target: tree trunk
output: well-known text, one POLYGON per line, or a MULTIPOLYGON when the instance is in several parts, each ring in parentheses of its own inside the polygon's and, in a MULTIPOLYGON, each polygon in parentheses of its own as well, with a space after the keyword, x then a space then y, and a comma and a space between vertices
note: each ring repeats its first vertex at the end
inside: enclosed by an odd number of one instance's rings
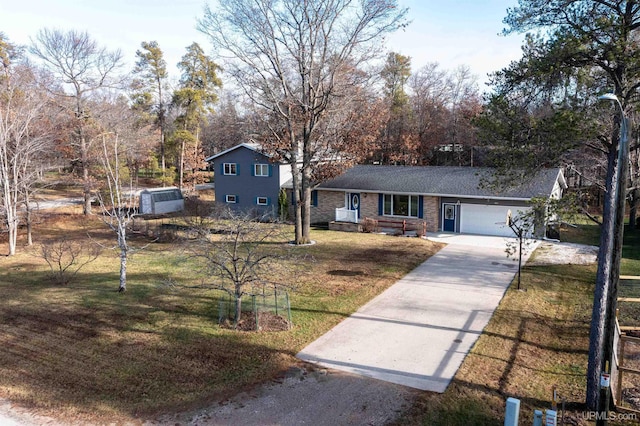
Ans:
POLYGON ((164 125, 161 125, 161 130, 160 149, 161 163, 162 185, 164 188, 166 185, 166 171, 165 148, 165 144, 164 125))
POLYGON ((91 184, 89 170, 89 155, 87 143, 84 135, 81 135, 81 160, 82 164, 83 184, 83 215, 89 215, 92 213, 91 198, 91 184))
POLYGON ((120 258, 120 270, 119 285, 118 292, 126 292, 126 280, 127 258, 127 253, 126 249, 121 249, 120 258))
POLYGON ((25 218, 27 230, 27 246, 33 246, 32 231, 32 209, 29 202, 29 198, 28 191, 25 191, 25 218))
POLYGON ((590 330, 590 343, 588 360, 586 401, 588 408, 592 410, 596 410, 599 393, 599 385, 603 359, 603 347, 606 336, 606 318, 609 302, 610 289, 611 259, 610 255, 613 251, 615 219, 612 214, 613 206, 615 202, 615 190, 613 190, 613 173, 615 157, 615 152, 609 152, 609 164, 606 182, 606 190, 603 206, 603 214, 596 280, 596 286, 594 292, 594 300, 590 330))
POLYGON ((292 197, 292 201, 294 205, 295 223, 294 230, 295 228, 295 244, 302 244, 303 239, 302 228, 302 212, 300 194, 301 181, 297 163, 297 155, 293 155, 291 160, 292 182, 293 186, 292 197))
POLYGON ((179 172, 179 188, 181 189, 183 188, 184 170, 184 164, 185 146, 185 142, 183 139, 181 145, 179 172))
MULTIPOLYGON (((590 336, 590 343, 587 376, 587 389, 586 402, 589 409, 603 411, 605 407, 603 400, 599 400, 599 384, 601 374, 604 370, 606 362, 612 359, 613 334, 615 333, 615 320, 617 301, 617 289, 620 264, 622 256, 622 243, 624 224, 628 146, 622 148, 619 154, 616 148, 620 145, 619 132, 615 131, 608 155, 608 163, 601 235, 596 278, 590 336)), ((621 125, 619 120, 616 129, 621 125)))
POLYGON ((119 285, 118 292, 126 292, 126 275, 127 269, 128 247, 126 239, 126 228, 121 218, 117 218, 119 219, 118 230, 118 240, 120 248, 120 270, 119 285))
POLYGON ((5 216, 4 220, 7 227, 9 256, 15 255, 17 242, 17 225, 16 210, 13 205, 13 201, 14 199, 10 185, 10 180, 7 169, 8 162, 5 156, 3 157, 0 169, 0 173, 2 173, 0 184, 0 189, 2 192, 0 195, 0 212, 4 209, 5 216))
POLYGON ((17 219, 15 214, 11 208, 6 208, 6 220, 8 231, 8 245, 9 251, 8 255, 12 256, 16 254, 17 240, 17 232, 18 228, 17 223, 17 219))
POLYGON ((303 194, 301 206, 301 212, 302 235, 301 244, 308 244, 312 241, 310 235, 311 229, 310 224, 311 220, 310 215, 311 189, 311 185, 309 173, 309 168, 303 170, 303 180, 302 190, 303 194))
POLYGON ((165 187, 166 185, 166 175, 165 152, 165 108, 163 100, 162 83, 159 79, 157 82, 158 86, 159 108, 160 142, 161 172, 162 170, 162 186, 165 187))
POLYGON ((301 239, 299 244, 308 244, 311 242, 310 235, 310 227, 311 181, 311 168, 313 159, 311 152, 311 134, 312 124, 308 122, 305 126, 303 133, 303 139, 304 141, 302 146, 303 150, 302 155, 303 157, 301 175, 301 193, 302 197, 301 202, 301 239))
POLYGON ((235 297, 235 311, 234 326, 237 326, 241 319, 241 315, 242 303, 241 295, 236 294, 235 297))

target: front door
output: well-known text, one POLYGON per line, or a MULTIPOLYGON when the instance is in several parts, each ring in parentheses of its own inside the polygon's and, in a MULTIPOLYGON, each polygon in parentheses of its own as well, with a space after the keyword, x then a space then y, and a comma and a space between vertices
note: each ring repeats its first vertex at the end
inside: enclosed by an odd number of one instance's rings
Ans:
POLYGON ((357 214, 356 218, 360 218, 360 194, 358 193, 347 193, 347 197, 346 204, 348 209, 357 212, 356 215, 357 214))
POLYGON ((456 204, 452 204, 444 203, 443 206, 443 232, 456 232, 456 204))

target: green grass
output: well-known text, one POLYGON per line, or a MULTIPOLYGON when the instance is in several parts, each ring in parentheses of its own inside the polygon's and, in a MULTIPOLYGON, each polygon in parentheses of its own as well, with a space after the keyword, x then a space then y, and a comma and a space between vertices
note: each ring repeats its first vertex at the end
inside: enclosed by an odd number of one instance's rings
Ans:
POLYGON ((579 244, 599 246, 600 237, 600 226, 592 222, 593 221, 584 220, 575 225, 577 227, 563 227, 560 234, 561 241, 579 244))
MULTIPOLYGON (((114 252, 105 251, 99 260, 81 270, 74 281, 63 287, 49 280, 44 260, 22 251, 18 256, 0 258, 0 387, 0 396, 40 413, 81 422, 129 422, 155 414, 185 410, 206 405, 273 378, 298 362, 294 357, 297 352, 434 253, 439 246, 424 240, 388 237, 379 235, 313 231, 314 246, 294 247, 278 244, 277 249, 290 251, 290 270, 294 272, 296 289, 291 294, 293 330, 285 332, 240 332, 218 327, 217 308, 221 292, 186 287, 200 284, 201 277, 178 243, 152 243, 129 260, 127 293, 117 294, 119 260, 114 252), (168 281, 179 285, 167 287, 168 281)), ((39 230, 40 239, 49 233, 84 238, 88 229, 101 229, 101 224, 69 214, 52 217, 39 230)), ((93 231, 95 238, 107 238, 109 234, 93 231)), ((149 242, 133 239, 136 245, 149 242)), ((105 246, 114 243, 104 239, 105 246)))
MULTIPOLYGON (((130 259, 128 293, 117 294, 118 258, 110 251, 79 273, 77 279, 65 287, 51 283, 42 259, 23 253, 0 261, 0 396, 37 412, 80 422, 131 422, 154 414, 180 411, 203 406, 273 378, 296 363, 295 354, 436 251, 439 247, 423 240, 315 230, 312 236, 317 245, 280 249, 292 251, 291 268, 295 271, 296 291, 291 294, 294 329, 286 332, 237 332, 217 326, 217 291, 166 286, 169 281, 187 286, 199 283, 201 278, 176 242, 153 243, 130 259)), ((521 284, 528 291, 508 290, 490 322, 444 394, 422 393, 399 424, 450 425, 493 425, 502 423, 505 398, 512 396, 522 400, 522 419, 530 419, 534 409, 548 409, 553 385, 567 402, 568 415, 576 419, 583 408, 588 342, 595 266, 562 266, 524 267, 521 284)), ((86 236, 86 229, 100 226, 73 214, 49 218, 39 229, 40 234, 86 236)), ((637 258, 638 234, 626 232, 623 273, 640 275, 640 262, 637 258)), ((591 224, 563 233, 563 240, 593 244, 597 234, 591 224)))

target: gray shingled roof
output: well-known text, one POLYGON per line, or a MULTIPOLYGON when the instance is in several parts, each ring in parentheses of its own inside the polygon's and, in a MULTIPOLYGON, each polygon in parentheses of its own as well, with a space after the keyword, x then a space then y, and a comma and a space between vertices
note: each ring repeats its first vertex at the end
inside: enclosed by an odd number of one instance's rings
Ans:
POLYGON ((490 179, 492 171, 487 168, 424 166, 399 166, 357 165, 335 178, 320 185, 318 189, 328 189, 394 193, 452 196, 481 197, 517 199, 529 199, 535 197, 549 197, 559 176, 560 169, 542 169, 536 175, 529 178, 527 182, 507 189, 500 189, 479 186, 483 177, 490 179))

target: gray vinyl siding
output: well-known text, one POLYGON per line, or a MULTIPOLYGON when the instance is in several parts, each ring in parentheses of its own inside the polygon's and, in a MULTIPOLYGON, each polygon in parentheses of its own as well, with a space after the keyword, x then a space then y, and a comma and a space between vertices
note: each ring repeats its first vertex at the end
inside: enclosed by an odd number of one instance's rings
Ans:
POLYGON ((214 159, 215 181, 215 195, 217 202, 223 204, 236 211, 254 214, 277 213, 277 203, 279 191, 280 173, 280 168, 278 164, 272 164, 268 157, 245 147, 240 147, 214 159), (254 164, 269 164, 269 176, 254 176, 254 164), (223 175, 223 168, 225 163, 236 163, 236 175, 223 175), (236 204, 229 204, 225 203, 226 195, 236 195, 236 204), (267 197, 268 205, 257 205, 257 197, 267 197))

